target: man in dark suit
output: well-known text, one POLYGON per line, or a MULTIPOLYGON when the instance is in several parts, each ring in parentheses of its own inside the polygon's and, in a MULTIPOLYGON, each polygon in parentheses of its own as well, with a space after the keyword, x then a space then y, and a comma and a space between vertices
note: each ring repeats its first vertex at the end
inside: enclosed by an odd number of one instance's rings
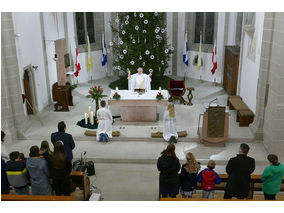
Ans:
POLYGON ((243 143, 242 145, 241 143, 239 150, 239 154, 235 157, 230 159, 226 167, 226 171, 229 175, 227 183, 225 190, 224 199, 230 199, 233 197, 237 197, 238 199, 242 199, 247 198, 249 194, 250 184, 250 176, 253 172, 255 169, 255 160, 252 158, 247 156, 249 150, 249 146, 247 144, 243 143))
POLYGON ((71 134, 65 133, 66 129, 66 124, 63 122, 65 121, 62 121, 58 123, 58 132, 52 133, 51 136, 51 141, 53 144, 54 145, 57 141, 61 141, 63 142, 66 153, 70 161, 72 161, 73 157, 73 155, 72 151, 75 147, 75 144, 73 138, 71 134))

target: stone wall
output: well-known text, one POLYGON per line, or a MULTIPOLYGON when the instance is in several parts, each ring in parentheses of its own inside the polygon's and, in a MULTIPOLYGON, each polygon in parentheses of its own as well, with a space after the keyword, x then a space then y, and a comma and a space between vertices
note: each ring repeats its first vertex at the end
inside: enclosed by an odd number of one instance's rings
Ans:
POLYGON ((6 133, 7 137, 7 141, 11 142, 19 138, 23 138, 23 132, 29 127, 29 123, 24 113, 24 106, 22 100, 22 94, 20 82, 19 70, 16 49, 13 24, 12 14, 3 12, 1 14, 1 129, 6 133))

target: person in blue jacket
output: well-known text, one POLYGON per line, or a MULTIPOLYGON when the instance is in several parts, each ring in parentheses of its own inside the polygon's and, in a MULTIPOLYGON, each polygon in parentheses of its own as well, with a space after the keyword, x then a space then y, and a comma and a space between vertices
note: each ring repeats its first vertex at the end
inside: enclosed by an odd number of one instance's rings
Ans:
POLYGON ((202 198, 205 198, 214 199, 214 195, 215 191, 214 192, 215 184, 219 184, 221 183, 221 179, 219 175, 213 170, 215 167, 215 161, 211 160, 210 160, 207 165, 207 168, 201 171, 198 176, 197 180, 201 183, 202 189, 202 198))
POLYGON ((57 141, 61 141, 63 142, 66 153, 70 161, 72 162, 73 156, 72 150, 75 148, 75 143, 73 139, 72 135, 65 132, 66 130, 66 124, 63 122, 65 121, 62 121, 58 123, 58 132, 52 133, 51 136, 51 141, 53 144, 54 145, 57 141))

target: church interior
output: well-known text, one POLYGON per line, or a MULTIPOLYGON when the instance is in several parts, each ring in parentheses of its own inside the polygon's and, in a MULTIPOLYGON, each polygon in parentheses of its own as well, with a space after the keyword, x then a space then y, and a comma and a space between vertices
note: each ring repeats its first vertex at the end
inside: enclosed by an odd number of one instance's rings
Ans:
MULTIPOLYGON (((111 92, 128 90, 121 85, 114 82, 127 82, 126 67, 118 57, 119 40, 113 27, 129 27, 120 25, 127 13, 117 12, 1 12, 1 129, 7 135, 0 148, 8 153, 19 150, 28 158, 31 145, 39 146, 44 139, 51 144, 51 133, 56 132, 58 122, 64 121, 66 125, 66 132, 72 135, 76 146, 73 151, 74 161, 80 159, 82 152, 86 151, 86 160, 94 162, 96 175, 89 176, 88 190, 100 196, 98 200, 109 201, 159 201, 159 172, 157 168, 157 160, 169 144, 161 135, 163 131, 163 114, 167 107, 168 101, 152 99, 155 106, 154 120, 143 120, 149 112, 135 111, 133 116, 140 119, 128 120, 129 106, 125 112, 120 104, 124 100, 114 100, 111 92), (112 126, 113 136, 108 142, 99 142, 93 134, 96 129, 78 125, 79 120, 84 122, 90 114, 88 107, 96 111, 96 101, 86 97, 93 86, 102 87, 104 96, 98 100, 105 100, 114 118, 112 126)), ((150 71, 148 65, 142 66, 144 58, 127 65, 133 75, 141 65, 145 74, 153 73, 151 86, 153 91, 162 91, 165 97, 176 97, 171 100, 175 105, 176 127, 179 136, 175 148, 175 152, 181 164, 186 163, 186 154, 191 151, 201 165, 201 169, 205 169, 208 161, 213 159, 216 163, 215 171, 219 174, 226 174, 226 167, 228 160, 236 155, 242 142, 250 146, 249 156, 255 159, 255 169, 252 175, 261 175, 268 165, 267 154, 276 154, 280 162, 284 162, 284 30, 284 12, 158 12, 151 17, 162 17, 161 35, 157 40, 157 48, 164 38, 169 51, 166 66, 156 67, 150 71), (223 134, 220 140, 209 136, 206 131, 213 128, 213 136, 216 123, 210 126, 210 108, 222 107, 224 117, 221 127, 223 134), (172 94, 169 81, 183 82, 178 91, 179 95, 172 94), (245 105, 245 110, 240 109, 245 105)), ((129 12, 129 22, 136 15, 144 21, 133 33, 152 21, 145 18, 150 16, 150 12, 129 12)), ((87 200, 81 187, 77 187, 73 193, 73 200, 87 200)), ((253 200, 263 200, 262 189, 253 191, 253 200)), ((215 190, 215 198, 223 199, 224 190, 215 190)), ((157 64, 162 56, 157 53, 149 63, 157 64)), ((283 182, 282 191, 277 194, 276 200, 284 200, 283 182)), ((201 192, 197 192, 193 197, 201 199, 201 192)))

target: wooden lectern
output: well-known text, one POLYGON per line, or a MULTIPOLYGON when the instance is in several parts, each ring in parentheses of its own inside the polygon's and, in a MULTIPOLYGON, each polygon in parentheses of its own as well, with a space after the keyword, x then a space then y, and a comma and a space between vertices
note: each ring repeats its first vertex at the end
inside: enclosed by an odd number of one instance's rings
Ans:
POLYGON ((206 112, 204 114, 203 118, 203 122, 201 134, 201 143, 202 141, 205 145, 218 146, 224 146, 226 141, 228 141, 229 120, 229 116, 228 112, 225 112, 225 107, 223 106, 210 106, 206 112))

